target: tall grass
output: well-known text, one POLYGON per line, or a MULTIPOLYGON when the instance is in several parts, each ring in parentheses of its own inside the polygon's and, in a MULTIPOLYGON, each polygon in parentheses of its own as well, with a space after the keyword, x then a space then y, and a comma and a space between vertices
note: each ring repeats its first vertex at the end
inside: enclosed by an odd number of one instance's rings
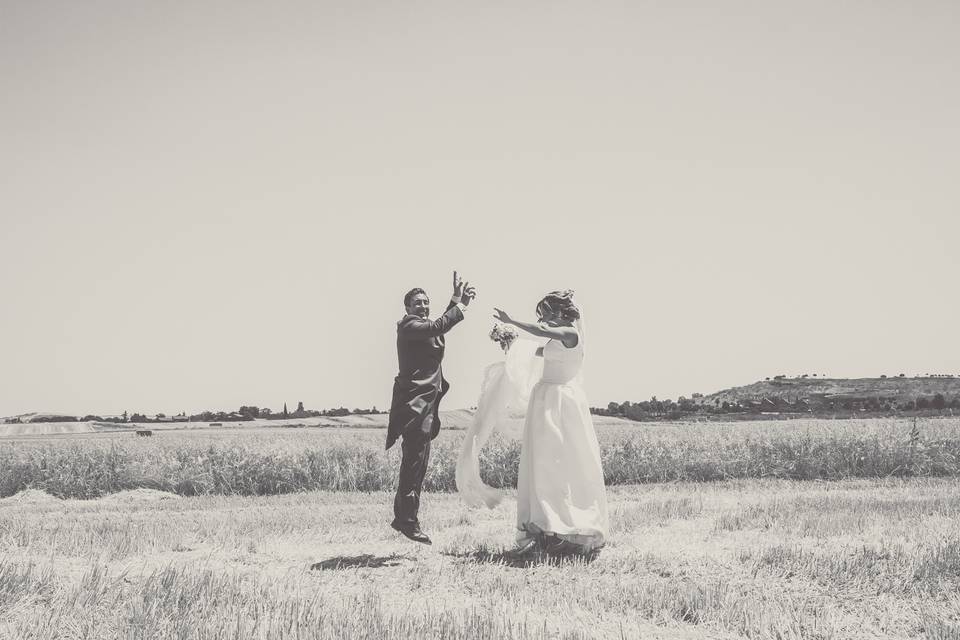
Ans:
MULTIPOLYGON (((299 430, 286 436, 239 434, 204 438, 167 432, 148 440, 125 435, 114 438, 0 445, 0 498, 31 487, 59 497, 90 498, 128 489, 151 488, 183 495, 268 495, 311 490, 375 491, 393 489, 399 460, 399 446, 388 452, 382 450, 382 433, 356 434, 299 430)), ((780 423, 684 424, 600 431, 603 466, 607 485, 679 481, 709 481, 743 478, 775 478, 805 480, 892 477, 936 477, 960 475, 960 420, 929 420, 916 426, 910 421, 866 420, 837 422, 816 421, 780 423)), ((494 439, 481 454, 481 474, 493 487, 516 486, 520 447, 517 441, 494 439)), ((454 469, 462 433, 446 432, 434 444, 424 488, 429 491, 455 491, 454 469)))

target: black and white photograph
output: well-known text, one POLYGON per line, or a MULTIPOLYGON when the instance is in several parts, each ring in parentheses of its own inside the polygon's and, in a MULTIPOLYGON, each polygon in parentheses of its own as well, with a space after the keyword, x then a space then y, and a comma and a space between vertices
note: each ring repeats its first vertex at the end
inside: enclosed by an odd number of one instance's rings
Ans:
POLYGON ((509 2, 338 0, 0 0, 0 640, 860 640, 897 639, 960 640, 960 180, 960 2, 857 0, 509 2))

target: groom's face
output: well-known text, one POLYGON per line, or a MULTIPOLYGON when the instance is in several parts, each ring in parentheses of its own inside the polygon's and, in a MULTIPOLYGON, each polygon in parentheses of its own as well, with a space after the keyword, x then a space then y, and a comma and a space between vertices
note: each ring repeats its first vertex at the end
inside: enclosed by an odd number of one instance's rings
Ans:
POLYGON ((429 298, 424 294, 416 294, 410 301, 409 305, 406 309, 408 314, 414 315, 424 319, 429 318, 429 298))

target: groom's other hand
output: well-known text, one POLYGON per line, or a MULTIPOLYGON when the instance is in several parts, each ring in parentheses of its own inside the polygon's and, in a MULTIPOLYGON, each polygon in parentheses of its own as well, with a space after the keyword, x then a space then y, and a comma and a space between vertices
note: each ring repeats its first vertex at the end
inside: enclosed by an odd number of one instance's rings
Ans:
POLYGON ((464 285, 463 300, 463 304, 468 305, 476 296, 476 288, 469 285, 471 284, 467 283, 464 285))

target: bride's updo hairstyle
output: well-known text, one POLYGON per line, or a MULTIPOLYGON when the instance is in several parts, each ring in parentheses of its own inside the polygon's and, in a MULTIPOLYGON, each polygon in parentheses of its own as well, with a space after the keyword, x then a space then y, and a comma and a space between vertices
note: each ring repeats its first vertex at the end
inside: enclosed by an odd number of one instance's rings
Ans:
POLYGON ((562 320, 571 324, 580 318, 580 311, 573 300, 573 290, 565 289, 567 290, 553 291, 547 294, 538 304, 536 308, 536 312, 538 319, 542 321, 547 314, 557 314, 562 320))

